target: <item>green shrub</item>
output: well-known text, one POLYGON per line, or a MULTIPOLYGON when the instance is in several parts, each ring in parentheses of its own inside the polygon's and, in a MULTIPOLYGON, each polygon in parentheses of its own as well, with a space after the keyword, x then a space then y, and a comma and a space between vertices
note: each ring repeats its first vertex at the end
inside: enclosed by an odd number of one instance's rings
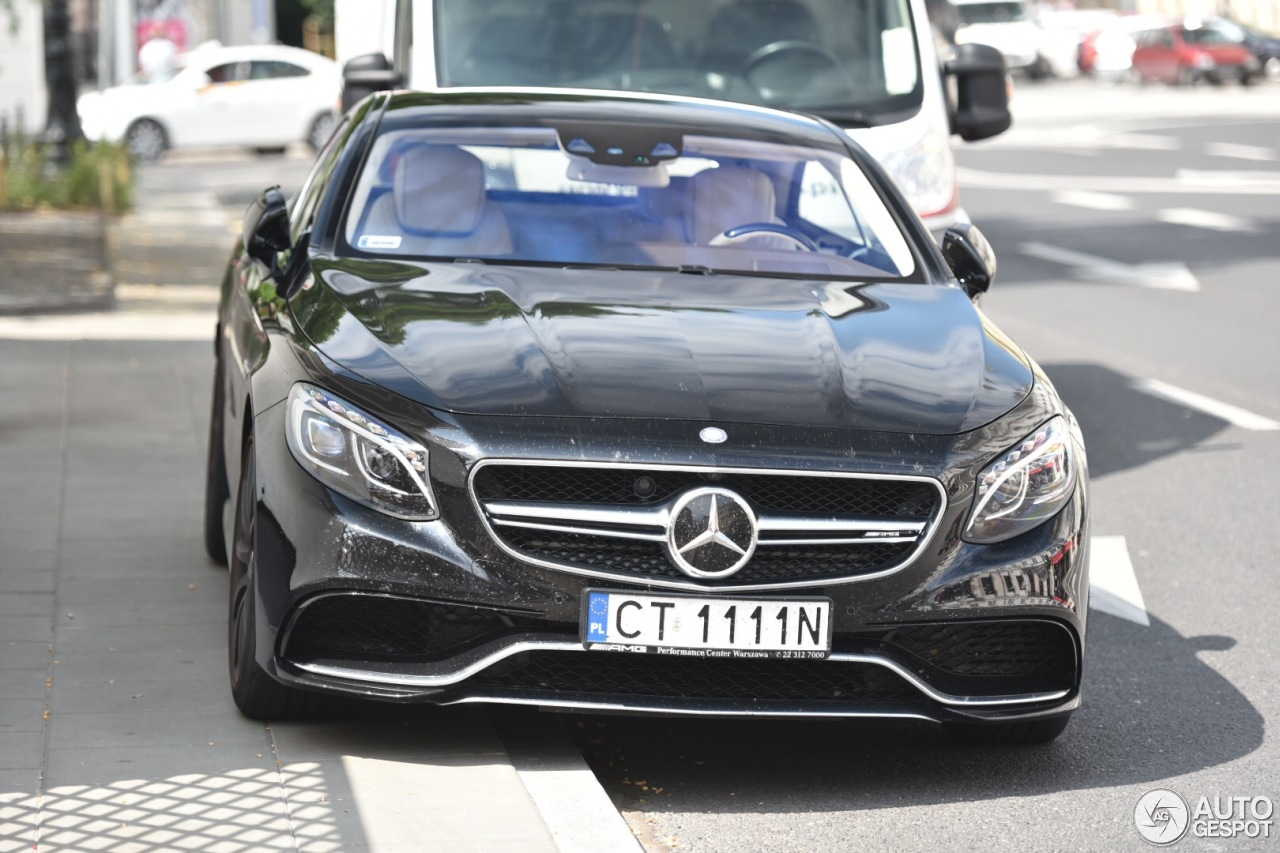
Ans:
POLYGON ((131 206, 133 187, 132 164, 123 146, 102 142, 90 144, 80 140, 72 146, 69 162, 59 169, 50 162, 48 149, 19 138, 8 140, 0 154, 0 209, 27 210, 42 208, 102 210, 109 213, 122 213, 131 206))

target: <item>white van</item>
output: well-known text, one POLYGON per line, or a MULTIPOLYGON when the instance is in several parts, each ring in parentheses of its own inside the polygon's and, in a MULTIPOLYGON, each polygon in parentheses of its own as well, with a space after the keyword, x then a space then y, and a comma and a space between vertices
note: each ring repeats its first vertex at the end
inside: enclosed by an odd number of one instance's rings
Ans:
POLYGON ((487 86, 577 88, 653 92, 745 102, 815 114, 838 124, 882 163, 934 234, 963 219, 949 137, 954 133, 969 141, 1001 134, 1010 125, 1005 66, 998 52, 984 45, 962 45, 942 63, 924 0, 338 0, 339 59, 352 55, 352 44, 374 52, 352 58, 344 69, 344 108, 376 90, 405 86, 417 89, 487 86))

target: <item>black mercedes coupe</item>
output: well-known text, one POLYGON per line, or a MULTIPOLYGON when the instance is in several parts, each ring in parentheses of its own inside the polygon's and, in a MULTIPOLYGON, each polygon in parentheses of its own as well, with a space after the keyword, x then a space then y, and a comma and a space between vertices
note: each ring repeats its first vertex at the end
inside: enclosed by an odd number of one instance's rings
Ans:
POLYGON ((1088 592, 1087 466, 1079 428, 1042 371, 975 306, 995 274, 994 255, 976 227, 954 226, 938 246, 878 166, 838 128, 807 116, 694 99, 601 93, 475 89, 372 95, 345 117, 294 201, 270 188, 245 213, 244 234, 222 283, 207 485, 206 540, 211 556, 230 565, 229 666, 233 698, 248 717, 283 719, 311 714, 327 693, 434 703, 514 703, 566 709, 674 714, 926 718, 979 742, 1041 742, 1057 736, 1079 704, 1088 592))

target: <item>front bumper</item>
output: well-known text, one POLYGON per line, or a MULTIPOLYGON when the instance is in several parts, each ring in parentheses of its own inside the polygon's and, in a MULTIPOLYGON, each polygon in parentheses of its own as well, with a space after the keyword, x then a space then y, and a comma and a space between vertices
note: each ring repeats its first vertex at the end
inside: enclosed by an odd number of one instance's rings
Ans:
MULTIPOLYGON (((826 661, 727 660, 585 650, 577 632, 584 589, 651 590, 647 584, 584 576, 521 560, 497 545, 470 497, 466 455, 512 454, 518 446, 533 457, 553 455, 557 442, 593 459, 592 445, 577 437, 533 435, 507 419, 501 429, 517 443, 468 427, 472 443, 456 456, 434 454, 430 463, 443 518, 432 522, 401 522, 331 493, 296 464, 283 441, 282 405, 261 413, 255 425, 260 493, 257 553, 258 663, 276 678, 295 687, 398 701, 514 703, 602 711, 716 715, 913 717, 940 721, 1025 719, 1066 714, 1078 707, 1087 604, 1087 496, 1084 476, 1071 504, 1034 531, 995 546, 970 545, 958 538, 970 506, 966 470, 980 466, 1024 429, 1017 416, 984 437, 915 437, 920 461, 905 463, 891 446, 859 452, 860 465, 937 475, 949 498, 926 544, 908 564, 884 575, 809 586, 792 594, 832 599, 833 653, 826 661), (957 454, 972 456, 972 464, 956 466, 957 454)), ((805 459, 800 448, 823 445, 793 438, 787 457, 797 466, 847 470, 848 461, 805 459)), ((679 461, 741 468, 747 459, 696 447, 679 461)), ((748 447, 789 447, 768 428, 738 428, 748 447)), ((643 429, 650 446, 663 446, 663 424, 643 429)), ((600 448, 620 446, 629 436, 599 436, 600 448)), ((781 597, 789 592, 762 587, 752 596, 781 597)), ((776 467, 779 458, 759 456, 754 467, 776 467)))

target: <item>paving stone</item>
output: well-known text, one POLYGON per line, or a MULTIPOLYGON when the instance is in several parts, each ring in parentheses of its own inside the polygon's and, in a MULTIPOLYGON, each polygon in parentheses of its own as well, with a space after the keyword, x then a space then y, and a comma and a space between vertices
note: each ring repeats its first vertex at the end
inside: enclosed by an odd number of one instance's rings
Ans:
POLYGON ((232 853, 293 849, 289 820, 275 769, 256 759, 247 766, 207 772, 186 772, 158 778, 132 776, 106 783, 62 785, 50 788, 42 801, 41 850, 65 850, 108 849, 114 851, 196 850, 232 853))
POLYGON ((45 721, 43 716, 46 706, 44 699, 22 699, 0 698, 0 733, 27 733, 43 731, 45 721))
POLYGON ((6 618, 18 616, 50 617, 54 611, 54 598, 51 592, 27 592, 10 591, 0 596, 0 618, 6 618))
POLYGON ((211 777, 220 779, 234 773, 276 772, 275 762, 265 738, 260 745, 243 742, 223 743, 212 746, 154 746, 143 744, 133 746, 94 748, 90 747, 62 748, 50 745, 45 774, 46 789, 68 786, 103 786, 134 780, 156 780, 192 777, 211 777))
POLYGON ((42 731, 0 731, 0 770, 13 770, 40 766, 44 756, 44 736, 42 731))
POLYGON ((89 748, 115 748, 126 750, 141 745, 152 747, 169 746, 205 747, 209 744, 245 743, 267 745, 264 725, 221 710, 198 712, 192 708, 106 712, 68 713, 61 710, 59 699, 55 691, 49 731, 50 747, 60 749, 89 748))
POLYGON ((48 642, 52 635, 52 619, 48 616, 8 616, 0 620, 0 643, 13 641, 24 642, 48 642))
POLYGON ((6 567, 0 574, 0 596, 5 596, 17 593, 26 593, 53 592, 55 585, 55 573, 50 569, 36 569, 32 570, 11 568, 6 567))

